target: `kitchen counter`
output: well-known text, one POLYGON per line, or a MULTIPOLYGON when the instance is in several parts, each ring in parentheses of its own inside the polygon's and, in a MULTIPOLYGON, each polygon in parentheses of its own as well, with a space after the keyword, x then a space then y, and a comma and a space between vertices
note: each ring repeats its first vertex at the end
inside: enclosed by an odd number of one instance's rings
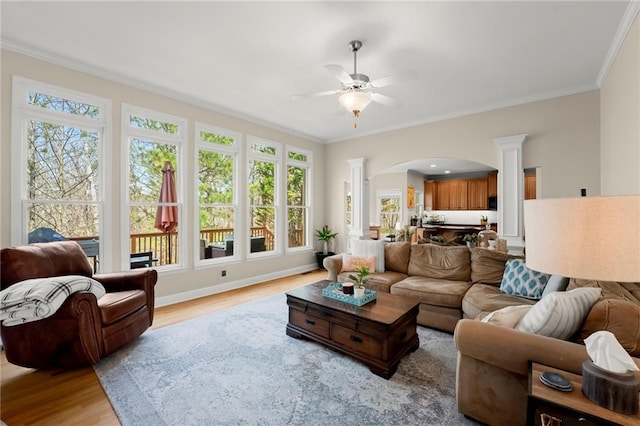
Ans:
MULTIPOLYGON (((445 223, 443 224, 431 224, 420 226, 417 228, 434 229, 438 228, 440 229, 461 230, 468 229, 472 229, 480 231, 485 229, 485 225, 477 224, 457 224, 445 223)), ((489 224, 493 227, 497 226, 496 222, 489 224)))
MULTIPOLYGON (((451 241, 455 240, 459 243, 463 243, 461 238, 466 234, 476 234, 482 230, 486 229, 485 225, 477 224, 461 224, 446 223, 442 224, 433 224, 421 226, 416 228, 416 235, 418 240, 423 239, 427 239, 433 235, 440 235, 444 237, 446 241, 451 241)), ((497 223, 491 223, 491 229, 497 232, 497 223)))

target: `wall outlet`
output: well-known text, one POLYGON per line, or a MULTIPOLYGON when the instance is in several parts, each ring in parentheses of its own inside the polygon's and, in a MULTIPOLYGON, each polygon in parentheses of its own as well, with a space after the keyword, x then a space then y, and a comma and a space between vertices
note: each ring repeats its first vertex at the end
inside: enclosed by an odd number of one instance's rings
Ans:
POLYGON ((225 278, 227 275, 227 271, 225 270, 221 270, 220 273, 220 278, 225 278))

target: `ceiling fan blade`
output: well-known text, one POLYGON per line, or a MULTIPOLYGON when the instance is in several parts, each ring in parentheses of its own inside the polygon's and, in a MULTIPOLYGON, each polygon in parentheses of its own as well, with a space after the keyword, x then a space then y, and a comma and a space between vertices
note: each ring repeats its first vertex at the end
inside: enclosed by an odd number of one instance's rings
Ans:
POLYGON ((330 65, 325 65, 325 68, 341 82, 346 86, 350 86, 353 84, 353 80, 347 72, 342 66, 333 64, 328 64, 330 65))
POLYGON ((291 98, 295 100, 297 100, 295 99, 314 97, 324 96, 337 94, 343 91, 339 90, 335 89, 337 90, 331 90, 325 91, 306 94, 301 94, 295 95, 291 98))
POLYGON ((407 71, 395 74, 394 74, 374 80, 370 82, 371 87, 378 88, 387 86, 393 84, 413 80, 417 77, 417 73, 413 71, 407 71))
POLYGON ((393 99, 385 95, 378 93, 371 93, 371 100, 378 103, 388 106, 392 106, 397 104, 397 102, 393 99))

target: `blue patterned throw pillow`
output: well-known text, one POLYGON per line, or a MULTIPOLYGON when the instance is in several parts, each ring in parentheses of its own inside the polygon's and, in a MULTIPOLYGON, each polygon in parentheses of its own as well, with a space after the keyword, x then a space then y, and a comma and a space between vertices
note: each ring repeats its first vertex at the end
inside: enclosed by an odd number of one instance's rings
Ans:
POLYGON ((500 291, 506 294, 519 296, 531 299, 540 299, 544 289, 550 277, 550 275, 528 269, 523 259, 509 259, 506 263, 500 287, 500 291))

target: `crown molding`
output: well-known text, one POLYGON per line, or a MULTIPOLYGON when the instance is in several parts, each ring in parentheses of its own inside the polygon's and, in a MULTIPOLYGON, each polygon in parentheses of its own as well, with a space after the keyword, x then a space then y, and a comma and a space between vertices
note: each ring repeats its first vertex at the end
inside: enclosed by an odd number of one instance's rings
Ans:
POLYGON ((396 126, 392 126, 373 132, 359 134, 357 137, 332 140, 326 143, 334 143, 359 139, 365 137, 409 128, 450 119, 458 118, 475 114, 541 101, 587 92, 593 90, 600 89, 595 83, 568 89, 547 92, 542 94, 518 98, 507 101, 488 104, 482 106, 441 115, 433 116, 420 120, 406 123, 396 126))
POLYGON ((191 96, 122 75, 115 73, 59 55, 54 54, 14 41, 4 39, 0 41, 0 47, 20 54, 104 79, 134 88, 199 107, 247 122, 314 142, 319 143, 326 143, 315 136, 297 131, 293 129, 275 124, 233 109, 229 108, 191 96))
POLYGON ((610 70, 625 39, 631 28, 636 17, 640 11, 640 0, 633 0, 628 4, 623 17, 606 56, 596 80, 596 83, 600 89, 605 81, 610 70))

